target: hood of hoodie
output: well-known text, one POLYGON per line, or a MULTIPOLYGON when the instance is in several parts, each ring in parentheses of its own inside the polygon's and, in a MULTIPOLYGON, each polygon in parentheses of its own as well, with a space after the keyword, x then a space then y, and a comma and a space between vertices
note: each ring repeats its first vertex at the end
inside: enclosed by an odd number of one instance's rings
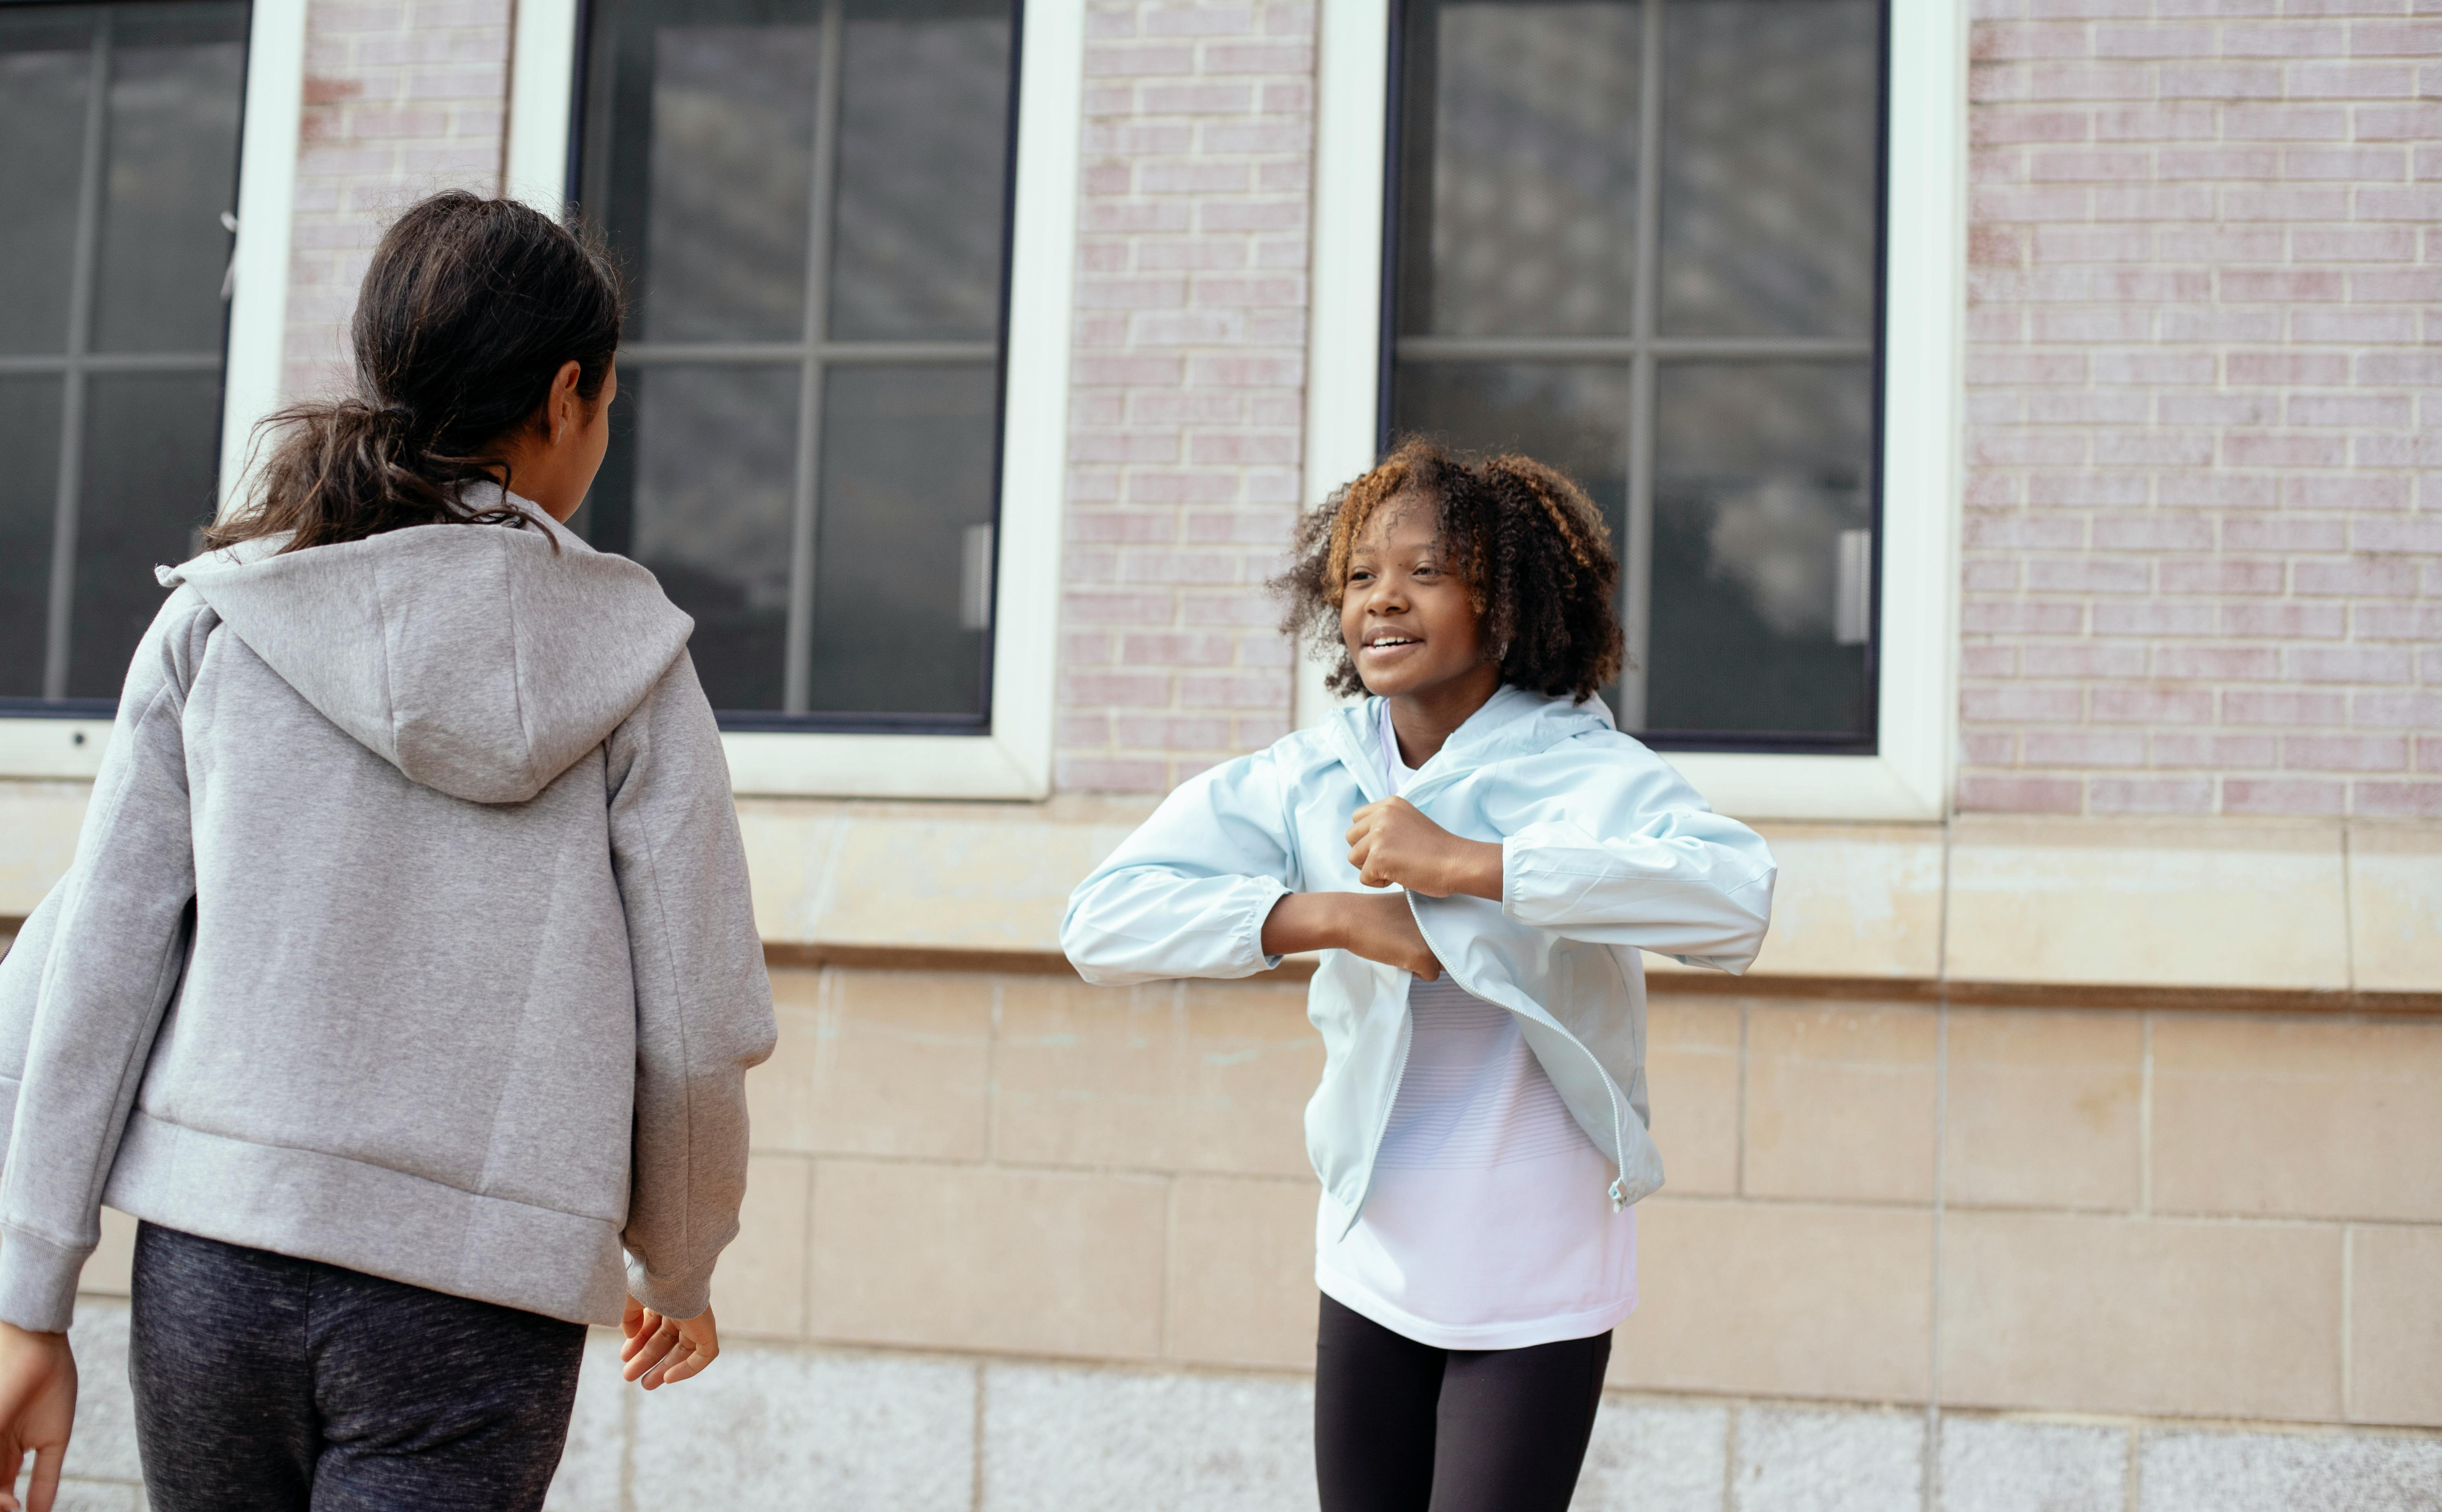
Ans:
MULTIPOLYGON (((1504 683, 1449 737, 1442 748, 1419 769, 1409 790, 1412 792, 1451 775, 1503 760, 1540 754, 1567 739, 1616 728, 1610 709, 1598 696, 1579 702, 1504 683)), ((1369 696, 1336 710, 1328 727, 1334 751, 1369 792, 1380 779, 1378 733, 1384 699, 1369 696)))
POLYGON ((595 552, 523 500, 514 500, 535 521, 531 527, 444 523, 406 528, 355 541, 280 555, 276 537, 207 555, 156 574, 163 586, 191 586, 236 636, 319 712, 411 779, 463 800, 510 804, 529 800, 634 712, 684 648, 693 622, 670 603, 650 573, 629 559, 595 552))

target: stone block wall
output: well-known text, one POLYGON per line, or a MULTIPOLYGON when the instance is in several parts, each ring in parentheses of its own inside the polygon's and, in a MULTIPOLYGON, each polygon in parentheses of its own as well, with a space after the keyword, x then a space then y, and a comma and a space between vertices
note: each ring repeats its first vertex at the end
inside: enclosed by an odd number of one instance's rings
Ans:
POLYGON ((1314 80, 1314 6, 1307 0, 1095 0, 1088 9, 1084 131, 1056 780, 1063 790, 1160 792, 1214 762, 1270 742, 1291 727, 1289 655, 1262 584, 1281 556, 1300 494, 1314 80))
POLYGON ((2442 18, 2415 0, 1976 0, 1973 94, 1961 808, 2041 812, 2435 816, 2442 805, 2442 18))

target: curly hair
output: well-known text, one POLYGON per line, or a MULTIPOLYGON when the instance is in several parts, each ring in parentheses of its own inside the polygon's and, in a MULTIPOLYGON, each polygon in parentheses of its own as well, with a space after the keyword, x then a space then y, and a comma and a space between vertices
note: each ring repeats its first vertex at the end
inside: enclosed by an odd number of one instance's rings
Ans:
POLYGON ((1405 438, 1384 460, 1298 519, 1289 567, 1268 585, 1285 606, 1282 628, 1331 665, 1327 685, 1344 697, 1365 691, 1341 637, 1340 610, 1353 548, 1368 524, 1392 501, 1406 496, 1431 498, 1448 563, 1465 581, 1488 644, 1499 648, 1503 683, 1583 701, 1619 673, 1625 641, 1613 606, 1619 570, 1603 519, 1583 491, 1557 469, 1519 455, 1478 456, 1452 452, 1427 439, 1405 438))

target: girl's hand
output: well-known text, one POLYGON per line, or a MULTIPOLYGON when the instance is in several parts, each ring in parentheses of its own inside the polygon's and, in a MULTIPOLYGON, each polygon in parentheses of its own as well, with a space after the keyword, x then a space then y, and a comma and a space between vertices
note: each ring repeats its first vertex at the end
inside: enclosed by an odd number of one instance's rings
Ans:
POLYGON ((57 1491, 64 1451, 71 1435, 78 1386, 76 1366, 65 1334, 33 1332, 0 1322, 0 1464, 6 1464, 5 1484, 0 1484, 0 1510, 19 1512, 21 1504, 15 1494, 17 1475, 28 1450, 35 1457, 24 1506, 26 1512, 50 1512, 57 1491))
POLYGON ((1333 892, 1292 894, 1281 898, 1264 921, 1260 947, 1268 955, 1289 955, 1310 950, 1343 949, 1376 961, 1409 971, 1424 980, 1437 979, 1442 966, 1425 940, 1405 898, 1333 892))
POLYGON ((647 1392, 700 1374, 720 1353, 716 1321, 710 1306, 692 1319, 673 1320, 647 1308, 631 1297, 626 1300, 622 1326, 626 1340, 622 1349, 623 1379, 639 1382, 647 1392))
POLYGON ((1394 797, 1357 809, 1347 837, 1351 862, 1366 885, 1378 887, 1395 884, 1426 896, 1444 897, 1460 893, 1499 901, 1502 896, 1503 851, 1499 844, 1465 840, 1447 831, 1403 798, 1394 797))

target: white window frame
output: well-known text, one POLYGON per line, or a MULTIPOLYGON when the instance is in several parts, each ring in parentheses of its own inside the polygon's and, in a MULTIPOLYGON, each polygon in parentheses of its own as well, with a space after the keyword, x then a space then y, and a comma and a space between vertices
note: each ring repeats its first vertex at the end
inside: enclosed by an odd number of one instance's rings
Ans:
MULTIPOLYGON (((1966 14, 1962 0, 1891 0, 1885 343, 1881 608, 1877 750, 1874 756, 1671 752, 1666 757, 1721 811, 1746 818, 1925 821, 1947 817, 1956 764, 1956 665, 1965 247, 1966 14)), ((1321 19, 1306 449, 1309 502, 1372 465, 1376 446, 1391 0, 1324 0, 1321 19)), ((1302 726, 1326 717, 1332 704, 1319 665, 1301 658, 1296 710, 1302 726)))
MULTIPOLYGON (((1010 282, 990 726, 981 737, 732 731, 722 737, 736 793, 880 798, 1042 799, 1051 792, 1071 310, 1082 106, 1084 0, 1027 0, 1021 8, 1016 160, 1010 282)), ((503 192, 556 210, 565 196, 577 53, 577 0, 519 0, 516 19, 503 192)))
MULTIPOLYGON (((300 138, 307 0, 253 0, 249 19, 232 290, 223 370, 224 400, 219 474, 223 508, 237 492, 253 426, 281 402, 291 239, 291 218, 300 138)), ((0 778, 89 779, 97 774, 112 725, 107 720, 27 717, 0 719, 0 778)))

